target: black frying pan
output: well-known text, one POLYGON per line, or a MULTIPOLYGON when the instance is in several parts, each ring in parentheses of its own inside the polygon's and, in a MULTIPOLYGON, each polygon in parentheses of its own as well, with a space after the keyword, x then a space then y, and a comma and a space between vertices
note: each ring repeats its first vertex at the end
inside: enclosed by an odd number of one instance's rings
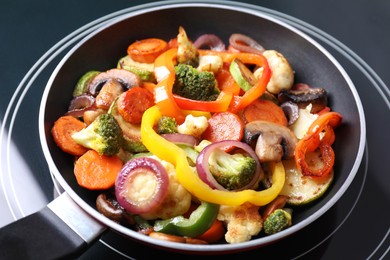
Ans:
POLYGON ((40 136, 43 150, 51 171, 65 192, 46 207, 38 212, 0 229, 0 251, 7 250, 7 243, 19 243, 21 251, 7 252, 10 256, 33 256, 40 259, 53 258, 79 253, 99 237, 106 228, 110 228, 130 238, 152 246, 169 250, 190 253, 209 254, 224 253, 254 249, 276 241, 296 232, 313 222, 331 208, 344 193, 354 178, 361 161, 365 144, 365 125, 363 109, 356 90, 348 76, 334 58, 316 42, 301 32, 262 13, 246 7, 231 7, 222 1, 214 1, 191 3, 184 1, 166 1, 146 6, 128 14, 122 16, 84 39, 69 52, 56 68, 48 82, 42 100, 40 112, 40 136), (278 50, 286 56, 296 73, 296 82, 304 82, 316 87, 324 87, 328 91, 330 105, 334 111, 340 112, 343 116, 343 124, 336 131, 337 138, 334 147, 336 155, 335 176, 332 186, 322 198, 312 205, 294 211, 293 226, 275 235, 255 238, 248 242, 237 244, 199 245, 181 244, 157 240, 128 229, 101 215, 95 208, 95 201, 98 193, 81 188, 77 183, 73 174, 73 158, 60 150, 53 141, 50 132, 53 122, 65 113, 72 97, 73 87, 81 75, 90 70, 98 70, 102 71, 115 67, 119 58, 125 55, 128 44, 136 40, 151 37, 170 39, 176 36, 179 26, 183 26, 191 39, 205 33, 214 33, 226 41, 232 33, 243 33, 251 36, 268 49, 278 50))

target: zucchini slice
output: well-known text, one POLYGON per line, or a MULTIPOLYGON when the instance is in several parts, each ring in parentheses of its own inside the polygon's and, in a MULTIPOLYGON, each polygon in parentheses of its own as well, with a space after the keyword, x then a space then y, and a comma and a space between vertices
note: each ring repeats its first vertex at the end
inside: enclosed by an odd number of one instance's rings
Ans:
POLYGON ((73 97, 75 97, 88 92, 88 86, 94 77, 101 73, 102 72, 98 71, 92 70, 93 71, 89 71, 82 75, 80 79, 78 81, 73 91, 73 97))
POLYGON ((304 176, 297 168, 294 159, 293 159, 283 161, 283 166, 284 164, 286 174, 286 178, 284 186, 280 194, 288 196, 287 204, 295 206, 305 205, 321 197, 326 191, 332 182, 334 175, 333 169, 328 175, 321 177, 316 177, 304 176))
POLYGON ((135 61, 130 58, 131 57, 127 55, 123 57, 118 61, 117 68, 124 69, 134 73, 138 75, 142 79, 140 80, 151 82, 155 82, 154 69, 154 63, 142 63, 135 61))
POLYGON ((229 69, 232 76, 236 82, 240 87, 240 88, 246 92, 256 84, 257 80, 256 78, 246 65, 242 63, 240 59, 234 59, 231 63, 230 67, 229 69))

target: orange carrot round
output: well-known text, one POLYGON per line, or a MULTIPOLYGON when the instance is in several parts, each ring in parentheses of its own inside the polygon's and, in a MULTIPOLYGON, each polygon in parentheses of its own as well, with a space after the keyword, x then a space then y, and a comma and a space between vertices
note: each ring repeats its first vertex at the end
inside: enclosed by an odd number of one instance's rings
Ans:
POLYGON ((112 188, 114 184, 117 176, 123 165, 123 162, 116 156, 111 156, 99 155, 95 150, 89 150, 76 160, 74 167, 74 173, 77 181, 79 185, 85 188, 92 190, 100 190, 112 188))
POLYGON ((150 107, 154 105, 154 97, 152 93, 145 88, 137 87, 133 87, 120 95, 117 102, 117 106, 119 114, 127 121, 133 124, 140 124, 142 117, 143 113, 150 107))
POLYGON ((57 146, 63 151, 72 155, 79 156, 83 155, 88 149, 77 143, 71 138, 72 134, 81 130, 86 127, 85 123, 72 116, 66 115, 68 116, 63 116, 57 119, 52 128, 51 131, 53 138, 57 146))
POLYGON ((287 119, 284 113, 282 108, 273 102, 269 100, 257 99, 249 105, 244 109, 242 114, 243 118, 246 123, 258 120, 270 121, 282 125, 287 126, 287 119))
MULTIPOLYGON (((202 135, 202 138, 210 141, 215 142, 225 140, 234 140, 239 141, 243 138, 244 130, 244 123, 238 115, 228 111, 224 111, 226 112, 221 112, 213 114, 208 121, 208 126, 202 135)), ((229 151, 232 147, 226 147, 225 151, 229 151)))
POLYGON ((133 43, 128 46, 127 51, 128 55, 134 60, 138 62, 147 63, 151 63, 161 54, 168 49, 168 43, 165 41, 161 39, 155 38, 147 38, 133 43))

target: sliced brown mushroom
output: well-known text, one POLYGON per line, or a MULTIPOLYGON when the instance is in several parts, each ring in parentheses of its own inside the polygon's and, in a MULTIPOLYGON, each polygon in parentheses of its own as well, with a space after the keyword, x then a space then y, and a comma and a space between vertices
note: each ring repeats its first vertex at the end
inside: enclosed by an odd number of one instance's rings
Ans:
POLYGON ((96 202, 96 206, 98 211, 108 218, 119 223, 123 220, 125 212, 124 210, 119 204, 113 196, 107 193, 102 193, 97 197, 96 202))
POLYGON ((91 95, 96 96, 99 92, 102 87, 108 80, 113 79, 120 83, 125 89, 129 89, 136 86, 140 86, 142 82, 139 76, 139 75, 136 74, 127 70, 114 68, 109 70, 105 72, 103 72, 94 77, 92 81, 90 82, 88 86, 88 90, 91 95))
POLYGON ((96 107, 108 110, 111 105, 114 101, 120 94, 124 92, 122 85, 116 80, 114 79, 108 79, 110 80, 106 81, 99 92, 96 97, 96 107))
POLYGON ((310 104, 312 104, 311 113, 316 113, 318 112, 327 106, 327 91, 323 88, 307 88, 309 89, 291 90, 282 90, 278 95, 279 102, 282 103, 289 101, 296 103, 298 107, 304 109, 310 104))
POLYGON ((299 108, 297 104, 293 102, 289 101, 282 103, 280 106, 282 109, 288 120, 288 125, 291 125, 298 119, 299 115, 299 108))
POLYGON ((284 159, 292 158, 294 156, 294 152, 298 139, 291 130, 287 127, 274 123, 266 121, 254 121, 246 124, 244 132, 244 141, 247 143, 255 150, 256 154, 261 162, 280 161, 284 159))

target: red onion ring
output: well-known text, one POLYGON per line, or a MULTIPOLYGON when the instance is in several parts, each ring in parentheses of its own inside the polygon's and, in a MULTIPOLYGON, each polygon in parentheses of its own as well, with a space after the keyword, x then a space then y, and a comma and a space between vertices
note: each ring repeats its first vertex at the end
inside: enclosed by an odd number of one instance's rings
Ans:
POLYGON ((82 94, 73 98, 70 103, 68 110, 69 111, 83 109, 89 107, 93 105, 95 101, 95 97, 92 96, 88 94, 84 93, 85 94, 82 94))
POLYGON ((127 211, 134 214, 140 214, 150 212, 157 208, 161 204, 168 194, 169 178, 166 170, 159 161, 148 157, 138 157, 127 162, 122 168, 117 177, 115 184, 115 193, 118 203, 127 211), (137 175, 141 174, 145 174, 145 172, 151 173, 155 175, 157 179, 156 182, 156 187, 152 195, 148 199, 140 200, 134 200, 128 196, 128 189, 133 184, 132 182, 137 175))
POLYGON ((236 147, 241 149, 247 153, 251 157, 256 160, 256 171, 253 177, 252 181, 243 187, 234 191, 249 189, 253 188, 258 181, 263 177, 263 172, 261 168, 260 162, 257 156, 251 147, 247 144, 239 141, 227 140, 217 142, 213 143, 204 148, 199 154, 197 158, 196 165, 197 172, 200 179, 210 186, 211 188, 225 191, 229 191, 218 183, 213 176, 209 169, 209 165, 208 161, 210 156, 215 149, 220 149, 224 147, 236 147))
POLYGON ((252 38, 242 34, 235 33, 230 36, 229 40, 229 44, 235 49, 242 52, 261 54, 265 51, 265 48, 252 38))
POLYGON ((186 134, 174 133, 170 134, 161 134, 162 137, 171 142, 177 144, 183 144, 191 146, 193 146, 197 145, 198 141, 194 136, 186 134))
POLYGON ((221 39, 217 36, 213 34, 204 34, 200 36, 195 40, 194 44, 197 49, 199 49, 205 46, 206 46, 210 49, 216 51, 225 51, 225 45, 221 39))
POLYGON ((85 93, 78 96, 74 97, 71 101, 67 111, 66 115, 70 115, 76 117, 81 117, 83 116, 85 111, 91 110, 95 110, 96 109, 95 102, 95 97, 92 96, 88 94, 85 93))

